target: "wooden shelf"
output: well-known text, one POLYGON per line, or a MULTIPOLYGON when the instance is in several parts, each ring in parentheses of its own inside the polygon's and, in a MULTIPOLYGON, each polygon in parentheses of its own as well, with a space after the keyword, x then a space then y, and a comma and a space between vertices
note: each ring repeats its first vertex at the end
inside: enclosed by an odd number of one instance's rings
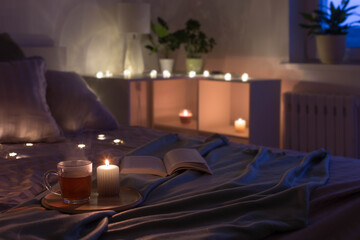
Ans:
POLYGON ((216 133, 227 135, 233 139, 239 139, 247 143, 271 147, 279 147, 280 139, 280 93, 281 81, 277 79, 251 79, 245 82, 238 79, 227 81, 219 77, 207 78, 199 76, 192 78, 185 76, 178 76, 168 79, 161 78, 155 79, 143 78, 129 79, 117 78, 97 79, 93 77, 84 78, 103 103, 114 115, 118 120, 120 124, 145 126, 163 130, 196 135, 206 135, 216 133), (178 115, 182 109, 189 109, 193 115, 192 122, 188 124, 181 124, 178 115), (247 130, 243 133, 236 132, 233 125, 234 121, 239 118, 246 120, 247 130))

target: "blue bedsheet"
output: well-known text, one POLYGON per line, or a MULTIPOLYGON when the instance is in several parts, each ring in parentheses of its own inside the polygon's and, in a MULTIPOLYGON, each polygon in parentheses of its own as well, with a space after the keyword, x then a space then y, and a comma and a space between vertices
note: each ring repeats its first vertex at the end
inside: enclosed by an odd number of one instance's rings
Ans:
MULTIPOLYGON (((0 226, 6 223, 7 227, 0 227, 0 236, 12 238, 22 236, 45 238, 54 238, 77 239, 81 237, 96 239, 133 239, 145 237, 149 239, 261 239, 274 233, 290 231, 307 226, 310 192, 314 187, 324 184, 329 176, 329 154, 322 149, 308 154, 286 154, 282 152, 273 152, 265 148, 250 148, 246 145, 230 144, 225 136, 215 135, 204 141, 180 137, 175 134, 169 134, 130 153, 136 155, 153 155, 161 157, 170 149, 178 147, 189 147, 198 149, 205 158, 213 172, 213 175, 188 170, 163 178, 151 175, 140 175, 130 174, 122 177, 121 184, 138 190, 144 197, 143 203, 136 208, 117 213, 111 211, 71 215, 59 213, 55 211, 44 211, 39 208, 20 210, 16 213, 7 213, 0 215, 0 226), (59 226, 55 231, 44 231, 44 229, 50 229, 59 226)), ((38 206, 38 201, 33 201, 34 206, 38 206)))

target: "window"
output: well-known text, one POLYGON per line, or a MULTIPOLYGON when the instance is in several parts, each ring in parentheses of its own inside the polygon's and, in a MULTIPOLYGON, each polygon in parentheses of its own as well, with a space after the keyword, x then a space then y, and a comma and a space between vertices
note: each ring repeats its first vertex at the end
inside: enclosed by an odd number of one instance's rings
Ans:
MULTIPOLYGON (((360 24, 355 24, 357 25, 353 25, 353 28, 349 30, 349 32, 347 36, 347 47, 350 48, 360 48, 360 24)), ((348 7, 354 6, 355 5, 359 6, 359 7, 352 11, 354 14, 348 17, 347 21, 344 23, 350 23, 355 21, 359 21, 360 19, 360 0, 350 0, 348 7)), ((328 9, 330 2, 333 2, 335 6, 336 6, 340 5, 343 0, 319 0, 319 6, 325 10, 329 10, 328 9)))

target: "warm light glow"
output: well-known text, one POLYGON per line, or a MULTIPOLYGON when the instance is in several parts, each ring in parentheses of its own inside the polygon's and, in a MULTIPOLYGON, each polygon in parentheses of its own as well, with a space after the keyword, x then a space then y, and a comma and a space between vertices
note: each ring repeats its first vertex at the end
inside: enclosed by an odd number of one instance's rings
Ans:
POLYGON ((125 78, 130 78, 131 76, 131 71, 127 69, 125 70, 124 70, 123 74, 125 78))
POLYGON ((99 134, 97 138, 99 140, 105 140, 106 138, 104 134, 99 134))
POLYGON ((243 73, 241 77, 242 81, 248 81, 249 77, 250 76, 246 73, 243 73))
POLYGON ((78 148, 82 149, 86 147, 86 145, 84 144, 78 144, 78 148))
POLYGON ((9 157, 16 157, 17 155, 17 153, 15 152, 11 152, 7 155, 9 155, 9 157))
POLYGON ((164 70, 163 73, 163 78, 170 78, 171 77, 171 73, 167 70, 164 70))
POLYGON ((232 79, 232 75, 230 73, 226 73, 224 77, 224 78, 226 81, 230 81, 232 79))
POLYGON ((99 79, 104 77, 104 76, 103 72, 100 71, 96 73, 96 77, 99 78, 99 79))
POLYGON ((205 77, 209 77, 210 75, 209 71, 208 70, 204 70, 203 75, 205 77))
POLYGON ((117 145, 119 144, 123 144, 125 142, 123 140, 119 139, 115 139, 114 138, 113 143, 117 145))
POLYGON ((240 118, 234 121, 234 126, 236 130, 236 131, 240 132, 244 132, 246 128, 246 121, 244 119, 240 118))
POLYGON ((35 144, 32 143, 26 143, 25 146, 31 147, 35 144))
POLYGON ((107 77, 111 77, 114 75, 110 72, 112 71, 106 70, 105 75, 107 77))
POLYGON ((182 110, 179 114, 179 116, 186 117, 191 117, 192 116, 192 112, 189 110, 187 109, 182 110))
POLYGON ((194 78, 196 76, 196 72, 194 71, 190 71, 189 73, 189 77, 192 78, 194 78))
POLYGON ((156 70, 152 70, 150 73, 150 77, 152 78, 156 78, 157 76, 157 71, 156 70))
POLYGON ((106 159, 105 162, 106 167, 109 167, 109 160, 106 159))

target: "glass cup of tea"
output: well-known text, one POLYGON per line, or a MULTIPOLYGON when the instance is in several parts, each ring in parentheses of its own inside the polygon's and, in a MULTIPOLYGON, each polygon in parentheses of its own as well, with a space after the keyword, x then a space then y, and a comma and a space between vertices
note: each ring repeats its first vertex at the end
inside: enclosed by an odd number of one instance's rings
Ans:
POLYGON ((80 204, 88 202, 90 198, 92 185, 92 162, 87 160, 69 160, 57 163, 57 171, 53 170, 50 170, 45 173, 43 178, 44 184, 47 189, 54 194, 62 197, 64 202, 68 204, 80 204), (49 183, 48 177, 51 175, 57 175, 60 188, 60 192, 54 191, 52 186, 49 183))

